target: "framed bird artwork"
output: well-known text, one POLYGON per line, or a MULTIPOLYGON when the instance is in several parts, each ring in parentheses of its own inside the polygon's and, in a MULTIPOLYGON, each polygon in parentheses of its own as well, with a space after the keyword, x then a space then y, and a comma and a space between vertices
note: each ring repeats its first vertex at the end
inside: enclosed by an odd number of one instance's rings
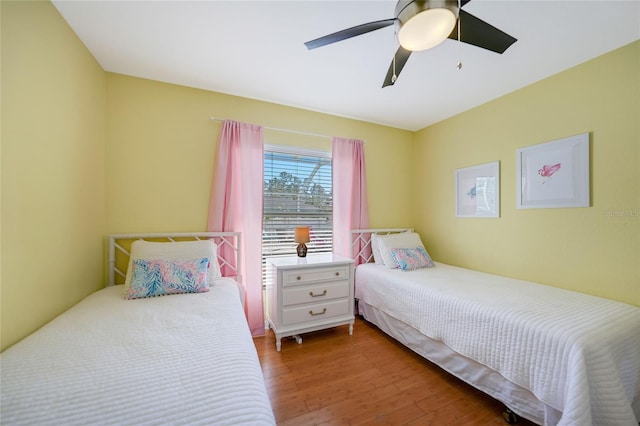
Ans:
POLYGON ((468 167, 456 170, 455 178, 456 192, 456 217, 474 217, 495 218, 500 216, 499 205, 500 207, 500 172, 499 161, 468 167))
POLYGON ((551 208, 590 207, 589 133, 581 134, 523 148, 517 150, 516 162, 517 186, 517 208, 523 209, 534 208, 551 208))

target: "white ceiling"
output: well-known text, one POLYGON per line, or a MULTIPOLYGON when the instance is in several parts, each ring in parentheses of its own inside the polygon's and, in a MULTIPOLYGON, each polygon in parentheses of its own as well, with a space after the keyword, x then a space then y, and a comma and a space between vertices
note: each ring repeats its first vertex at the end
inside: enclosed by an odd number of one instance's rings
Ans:
POLYGON ((340 30, 367 22, 393 17, 395 0, 328 1, 324 0, 276 1, 70 1, 52 0, 55 6, 106 71, 252 98, 410 130, 418 130, 629 43, 640 38, 640 0, 573 0, 561 1, 539 0, 472 0, 463 9, 519 39, 502 55, 448 39, 432 50, 413 53, 394 86, 381 87, 396 46, 393 26, 310 51, 304 46, 303 42, 340 30), (459 57, 464 65, 460 71, 455 68, 459 57))

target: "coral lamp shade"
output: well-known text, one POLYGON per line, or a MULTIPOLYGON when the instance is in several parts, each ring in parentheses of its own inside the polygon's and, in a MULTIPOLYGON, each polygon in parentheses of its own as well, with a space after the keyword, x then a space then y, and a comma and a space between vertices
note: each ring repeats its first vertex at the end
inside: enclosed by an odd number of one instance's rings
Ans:
POLYGON ((311 240, 310 239, 309 227, 305 226, 295 227, 295 242, 298 243, 307 243, 311 240))

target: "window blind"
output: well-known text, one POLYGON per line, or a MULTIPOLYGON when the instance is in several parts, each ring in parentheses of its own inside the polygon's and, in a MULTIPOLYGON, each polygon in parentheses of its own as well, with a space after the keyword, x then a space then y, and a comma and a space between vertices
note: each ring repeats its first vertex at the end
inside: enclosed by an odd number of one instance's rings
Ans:
POLYGON ((307 245, 309 253, 332 252, 332 174, 330 153, 319 152, 293 148, 268 146, 265 150, 264 159, 264 193, 262 254, 263 260, 263 279, 265 270, 265 261, 266 257, 295 255, 297 245, 294 240, 294 230, 296 226, 309 226, 311 240, 307 245))

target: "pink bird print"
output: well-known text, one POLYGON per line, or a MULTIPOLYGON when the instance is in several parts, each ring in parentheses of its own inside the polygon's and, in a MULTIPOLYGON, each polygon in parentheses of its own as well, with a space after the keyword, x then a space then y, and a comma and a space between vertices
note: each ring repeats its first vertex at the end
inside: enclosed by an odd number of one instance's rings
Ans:
POLYGON ((556 163, 558 164, 550 165, 543 165, 543 167, 542 168, 538 170, 538 174, 543 177, 548 178, 550 179, 553 174, 558 171, 561 167, 561 163, 556 163))

